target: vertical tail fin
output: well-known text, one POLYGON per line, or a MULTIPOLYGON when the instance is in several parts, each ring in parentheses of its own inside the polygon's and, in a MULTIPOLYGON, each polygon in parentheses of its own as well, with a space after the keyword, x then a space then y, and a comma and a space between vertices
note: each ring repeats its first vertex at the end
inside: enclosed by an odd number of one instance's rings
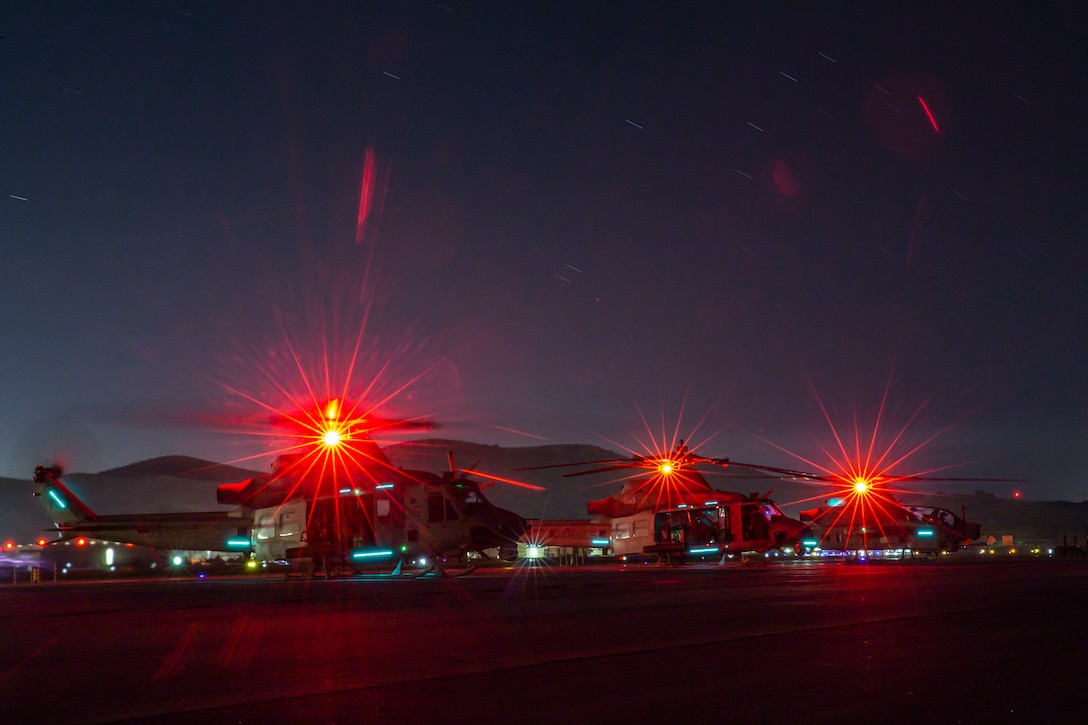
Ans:
POLYGON ((60 481, 60 469, 39 466, 35 470, 34 481, 37 485, 33 494, 40 498, 54 524, 59 528, 83 522, 93 521, 97 518, 96 514, 60 481))

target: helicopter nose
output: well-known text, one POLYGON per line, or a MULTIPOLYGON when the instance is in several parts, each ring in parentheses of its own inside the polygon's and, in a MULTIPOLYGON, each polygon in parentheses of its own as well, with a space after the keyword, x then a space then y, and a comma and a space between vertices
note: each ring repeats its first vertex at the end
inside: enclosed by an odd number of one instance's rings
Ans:
POLYGON ((794 532, 791 536, 792 541, 799 544, 800 543, 815 538, 812 527, 807 524, 803 524, 794 528, 794 532))
POLYGON ((523 517, 511 511, 495 507, 492 511, 489 522, 470 528, 473 539, 478 545, 501 546, 513 544, 523 537, 528 530, 528 523, 523 517))
POLYGON ((779 529, 773 532, 773 537, 775 541, 775 545, 781 547, 798 544, 806 539, 811 538, 812 531, 809 525, 798 522, 786 521, 779 529))
POLYGON ((523 537, 529 528, 526 520, 519 515, 511 511, 503 510, 503 516, 500 522, 499 531, 500 535, 506 537, 511 541, 516 541, 523 537))

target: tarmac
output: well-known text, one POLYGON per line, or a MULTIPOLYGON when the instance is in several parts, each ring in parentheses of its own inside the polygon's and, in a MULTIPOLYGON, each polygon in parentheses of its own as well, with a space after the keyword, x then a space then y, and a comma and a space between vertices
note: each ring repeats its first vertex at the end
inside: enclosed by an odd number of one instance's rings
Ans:
POLYGON ((195 722, 210 723, 364 722, 589 723, 637 722, 708 723, 1080 722, 1088 711, 1087 629, 1088 561, 1026 558, 1015 560, 856 563, 787 560, 760 566, 688 566, 622 565, 557 567, 540 564, 476 572, 460 578, 368 576, 327 580, 286 580, 263 577, 189 578, 1 585, 0 597, 0 720, 15 723, 195 722))

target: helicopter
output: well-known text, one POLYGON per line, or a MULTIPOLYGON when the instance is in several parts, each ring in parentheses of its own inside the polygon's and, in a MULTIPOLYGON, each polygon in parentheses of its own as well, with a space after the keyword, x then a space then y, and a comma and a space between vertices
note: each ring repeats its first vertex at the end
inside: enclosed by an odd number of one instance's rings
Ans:
POLYGON ((387 421, 356 414, 358 407, 334 398, 317 407, 271 422, 292 427, 297 444, 274 460, 271 473, 217 486, 217 502, 236 508, 218 512, 98 516, 60 482, 61 470, 40 465, 35 474, 36 489, 62 537, 88 536, 160 549, 226 551, 247 554, 254 563, 286 562, 303 574, 347 575, 376 564, 395 560, 397 574, 405 561, 430 561, 424 572, 446 573, 443 562, 495 549, 510 551, 527 529, 525 520, 513 512, 495 506, 483 496, 482 485, 456 469, 451 454, 449 471, 439 474, 395 468, 369 433, 376 429, 430 427, 422 421, 387 421))
POLYGON ((955 551, 981 536, 981 525, 967 520, 965 506, 959 517, 947 509, 930 505, 908 505, 899 500, 900 495, 924 495, 920 492, 898 487, 903 483, 942 482, 1017 481, 1021 479, 1001 479, 915 475, 893 476, 888 469, 868 462, 851 462, 848 457, 839 470, 821 467, 821 473, 764 466, 758 468, 790 482, 831 487, 834 494, 820 506, 799 512, 800 520, 811 526, 811 535, 802 541, 805 549, 831 552, 863 559, 868 552, 900 551, 934 558, 940 553, 955 551))
MULTIPOLYGON (((275 462, 275 472, 234 484, 221 484, 216 494, 220 503, 236 503, 253 511, 252 555, 260 561, 285 561, 311 576, 316 568, 329 576, 347 574, 371 565, 397 561, 394 572, 399 574, 405 561, 424 563, 423 573, 433 572, 448 576, 447 565, 459 566, 494 549, 504 560, 516 554, 516 543, 528 528, 525 518, 494 505, 485 497, 482 485, 454 467, 442 474, 395 468, 375 444, 369 455, 375 465, 359 471, 359 477, 339 480, 335 487, 323 485, 310 472, 295 470, 300 464, 296 456, 282 456, 275 462)), ((464 574, 475 568, 474 564, 459 573, 464 574)))
MULTIPOLYGON (((423 573, 434 571, 447 576, 446 564, 459 565, 495 549, 507 558, 528 526, 518 514, 491 504, 483 493, 484 486, 457 469, 452 454, 448 455, 450 469, 442 474, 396 468, 369 434, 376 429, 431 429, 428 421, 388 421, 359 413, 360 405, 333 399, 309 411, 273 421, 293 427, 300 442, 295 451, 277 457, 271 473, 217 487, 217 501, 253 511, 252 554, 258 561, 286 561, 306 575, 322 570, 327 576, 346 574, 394 560, 399 574, 405 561, 424 563, 423 573)), ((514 481, 535 491, 542 488, 514 481)))
POLYGON ((788 517, 767 494, 745 494, 715 490, 695 467, 698 463, 722 467, 734 466, 765 472, 777 472, 774 468, 697 455, 681 439, 671 451, 660 454, 534 467, 594 466, 589 469, 563 475, 570 477, 622 470, 639 471, 625 481, 619 493, 587 503, 587 513, 611 524, 610 544, 615 555, 624 559, 656 556, 663 563, 678 563, 690 559, 717 558, 723 563, 727 558, 791 547, 799 550, 801 540, 812 534, 805 522, 788 517))
MULTIPOLYGON (((920 554, 931 559, 942 553, 953 552, 981 537, 981 525, 967 520, 965 506, 959 516, 947 509, 935 506, 905 504, 890 490, 891 486, 907 481, 976 481, 985 479, 912 476, 899 478, 880 475, 864 475, 844 476, 795 472, 798 482, 829 484, 839 489, 838 494, 825 500, 824 505, 800 512, 800 519, 811 525, 816 535, 805 543, 807 547, 863 558, 870 552, 900 551, 920 554)), ((894 493, 903 494, 917 493, 898 489, 894 493)))
MULTIPOLYGON (((954 551, 981 537, 981 525, 967 520, 965 507, 959 516, 947 509, 930 505, 912 505, 900 502, 898 495, 923 495, 919 492, 899 487, 904 483, 1020 481, 1022 479, 1002 479, 916 475, 892 476, 888 466, 882 466, 883 458, 851 462, 849 455, 835 468, 820 468, 820 473, 696 456, 681 443, 670 458, 637 456, 625 461, 601 461, 619 468, 631 465, 651 468, 656 462, 663 470, 685 464, 700 463, 723 466, 733 465, 755 470, 789 482, 832 487, 836 495, 826 500, 823 506, 799 512, 800 522, 806 526, 801 535, 793 539, 795 551, 820 550, 864 559, 868 552, 898 551, 934 558, 941 553, 954 551)), ((591 513, 595 505, 603 513, 616 507, 616 498, 590 503, 591 513)), ((575 475, 611 470, 607 467, 575 475)))

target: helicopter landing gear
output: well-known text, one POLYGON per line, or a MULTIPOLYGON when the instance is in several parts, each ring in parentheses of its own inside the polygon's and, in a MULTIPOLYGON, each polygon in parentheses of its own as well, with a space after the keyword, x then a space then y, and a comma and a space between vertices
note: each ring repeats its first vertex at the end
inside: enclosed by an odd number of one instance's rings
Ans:
POLYGON ((414 576, 418 578, 434 573, 442 577, 454 578, 466 575, 472 573, 476 569, 478 565, 474 563, 463 569, 452 571, 447 570, 438 559, 435 559, 422 570, 414 576))

